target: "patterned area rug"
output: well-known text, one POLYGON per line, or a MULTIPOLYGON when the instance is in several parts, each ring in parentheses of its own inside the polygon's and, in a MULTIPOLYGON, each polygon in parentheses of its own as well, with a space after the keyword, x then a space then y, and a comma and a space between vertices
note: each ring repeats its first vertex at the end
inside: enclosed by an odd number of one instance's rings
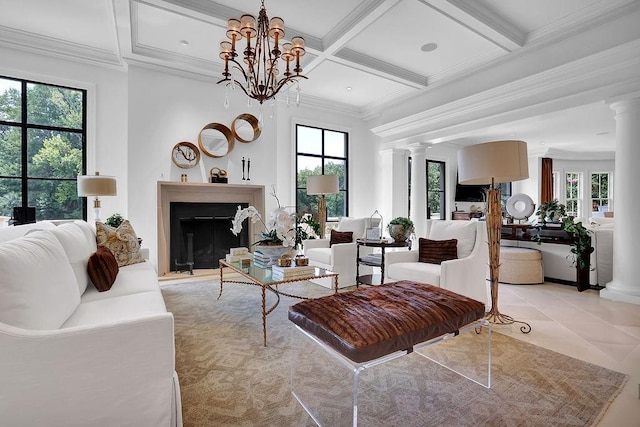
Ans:
MULTIPOLYGON (((492 389, 487 389, 414 353, 368 370, 376 385, 369 388, 360 408, 360 426, 402 426, 586 426, 595 425, 625 384, 628 376, 493 332, 492 347, 492 389)), ((220 289, 217 280, 163 286, 162 290, 168 310, 175 315, 176 365, 181 386, 184 426, 314 426, 314 422, 292 395, 290 382, 293 347, 299 342, 293 325, 287 318, 287 308, 299 300, 282 296, 279 306, 267 318, 267 348, 262 346, 261 303, 260 287, 239 284, 225 284, 222 298, 216 300, 220 289)), ((466 345, 462 336, 427 347, 436 357, 448 359, 466 358, 471 361, 483 352, 466 345)), ((315 297, 331 294, 328 290, 313 284, 304 282, 281 286, 281 291, 315 297)), ((327 399, 327 409, 345 392, 326 377, 318 383, 317 399, 327 399)), ((341 417, 330 425, 350 425, 348 417, 341 417)), ((267 306, 275 302, 275 296, 267 292, 267 306)))

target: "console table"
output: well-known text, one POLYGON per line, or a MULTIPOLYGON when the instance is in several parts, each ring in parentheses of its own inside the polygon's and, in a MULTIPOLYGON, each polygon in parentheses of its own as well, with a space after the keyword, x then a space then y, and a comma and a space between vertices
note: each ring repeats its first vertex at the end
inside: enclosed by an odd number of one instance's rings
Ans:
POLYGON ((407 247, 411 250, 411 242, 410 240, 402 242, 398 241, 374 241, 362 239, 357 239, 356 242, 357 249, 356 256, 356 287, 359 287, 360 284, 373 285, 373 274, 360 276, 359 271, 360 265, 364 265, 381 268, 381 276, 380 285, 384 284, 385 258, 385 252, 386 248, 394 248, 407 247), (381 252, 380 257, 360 258, 360 248, 361 246, 381 248, 381 252))

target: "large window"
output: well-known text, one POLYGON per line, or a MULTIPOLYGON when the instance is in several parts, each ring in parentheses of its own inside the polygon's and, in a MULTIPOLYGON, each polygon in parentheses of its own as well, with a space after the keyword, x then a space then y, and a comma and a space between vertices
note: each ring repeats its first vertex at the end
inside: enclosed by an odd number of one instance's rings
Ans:
POLYGON ((85 171, 86 127, 86 91, 22 80, 0 77, 0 216, 12 216, 14 207, 35 207, 37 220, 48 219, 83 218, 86 209, 82 199, 77 196, 76 176, 85 171))
POLYGON ((306 188, 306 178, 311 175, 337 175, 338 177, 340 191, 336 194, 330 194, 326 196, 327 208, 327 219, 331 220, 343 216, 348 216, 348 184, 347 179, 348 173, 348 133, 344 132, 302 125, 296 125, 296 162, 297 166, 296 207, 298 213, 312 213, 317 214, 318 195, 307 195, 306 188))
POLYGON ((445 182, 446 173, 445 162, 440 161, 426 160, 427 172, 427 219, 445 219, 446 211, 445 182))
POLYGON ((565 175, 565 202, 567 214, 573 217, 580 216, 581 208, 581 174, 576 172, 567 172, 565 175))
POLYGON ((610 173, 591 173, 591 189, 592 207, 592 211, 598 211, 602 208, 604 210, 608 210, 611 205, 610 178, 610 173))

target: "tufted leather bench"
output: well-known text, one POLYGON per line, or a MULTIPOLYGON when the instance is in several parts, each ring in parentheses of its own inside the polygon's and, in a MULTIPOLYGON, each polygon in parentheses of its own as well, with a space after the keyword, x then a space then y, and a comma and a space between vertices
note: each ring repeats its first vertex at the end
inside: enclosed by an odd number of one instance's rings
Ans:
POLYGON ((400 350, 412 351, 415 345, 449 333, 456 333, 464 326, 483 318, 485 314, 485 306, 481 302, 435 286, 409 281, 400 281, 320 298, 302 301, 289 308, 288 318, 306 332, 316 337, 338 352, 356 363, 372 360, 400 350))

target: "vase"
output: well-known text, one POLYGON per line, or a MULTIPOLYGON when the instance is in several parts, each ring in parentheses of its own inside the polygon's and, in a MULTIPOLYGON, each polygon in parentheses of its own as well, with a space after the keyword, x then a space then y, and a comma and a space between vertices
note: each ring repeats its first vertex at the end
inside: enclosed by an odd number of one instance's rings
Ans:
POLYGON ((576 285, 579 292, 581 292, 590 289, 590 254, 580 254, 579 257, 583 261, 576 260, 576 270, 577 268, 576 277, 576 285), (582 264, 582 267, 579 265, 582 264))
POLYGON ((394 241, 403 242, 407 240, 410 234, 410 230, 408 233, 403 224, 389 224, 388 228, 389 234, 394 240, 394 241))
POLYGON ((288 247, 281 245, 257 245, 255 251, 260 253, 265 256, 269 257, 270 261, 268 263, 269 266, 276 264, 278 259, 291 251, 295 251, 293 247, 288 247))

